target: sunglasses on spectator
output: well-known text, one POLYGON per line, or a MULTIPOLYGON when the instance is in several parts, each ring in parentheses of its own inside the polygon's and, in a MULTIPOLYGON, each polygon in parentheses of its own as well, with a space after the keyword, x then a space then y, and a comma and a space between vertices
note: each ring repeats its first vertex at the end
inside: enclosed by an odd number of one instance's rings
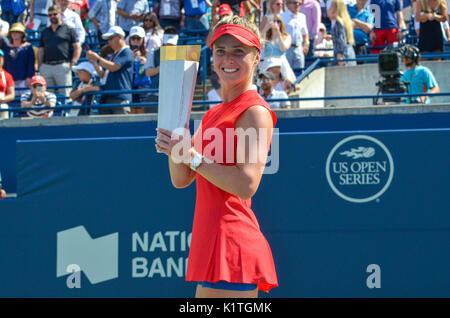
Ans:
POLYGON ((118 35, 115 35, 111 36, 111 37, 106 40, 109 41, 110 41, 118 37, 118 35))
POLYGON ((280 2, 277 3, 273 3, 272 5, 281 6, 284 4, 280 2))
POLYGON ((58 13, 52 13, 47 15, 50 17, 55 16, 58 16, 58 13))
POLYGON ((273 21, 279 24, 281 24, 282 21, 280 20, 275 20, 273 21))
POLYGON ((288 4, 292 4, 298 6, 302 5, 302 2, 288 2, 288 4))
POLYGON ((139 40, 142 38, 135 36, 134 36, 129 39, 131 40, 136 40, 134 41, 139 40))
POLYGON ((152 19, 145 19, 142 21, 147 22, 153 22, 152 19))

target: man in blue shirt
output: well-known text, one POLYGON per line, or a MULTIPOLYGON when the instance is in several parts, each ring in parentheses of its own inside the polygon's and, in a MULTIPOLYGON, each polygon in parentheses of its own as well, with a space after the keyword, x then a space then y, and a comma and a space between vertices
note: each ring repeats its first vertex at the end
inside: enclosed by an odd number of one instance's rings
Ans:
MULTIPOLYGON (((407 69, 400 78, 400 81, 409 83, 408 88, 408 94, 434 93, 439 93, 440 89, 434 76, 430 69, 419 64, 420 54, 418 48, 410 45, 405 45, 401 50, 404 65, 407 69)), ((429 104, 431 99, 427 96, 410 97, 406 99, 405 103, 420 103, 429 104)))
MULTIPOLYGON (((352 5, 347 5, 348 12, 352 20, 354 28, 354 34, 355 44, 354 49, 356 55, 367 55, 367 45, 370 41, 370 37, 374 37, 373 29, 374 23, 374 17, 372 13, 368 10, 365 7, 367 0, 357 0, 356 4, 352 5)), ((359 65, 362 62, 358 62, 359 65)))
POLYGON ((209 0, 184 0, 184 12, 185 18, 184 25, 184 29, 191 30, 202 30, 206 31, 209 30, 209 23, 207 15, 206 16, 207 7, 212 5, 209 0))
MULTIPOLYGON (((97 53, 90 51, 86 51, 86 58, 93 63, 96 63, 105 69, 106 69, 106 81, 101 90, 132 90, 134 59, 133 53, 129 47, 125 44, 125 34, 121 27, 113 25, 107 33, 103 34, 103 38, 108 41, 108 43, 115 53, 110 60, 100 57, 97 53)), ((102 96, 101 104, 122 104, 126 105, 130 103, 132 99, 132 94, 128 93, 119 93, 121 94, 107 95, 102 96)), ((99 108, 99 114, 126 114, 130 113, 130 107, 115 107, 113 108, 99 108)))
MULTIPOLYGON (((394 42, 398 42, 402 39, 404 30, 406 32, 406 27, 403 16, 401 0, 371 0, 370 5, 370 9, 375 11, 375 36, 372 40, 372 46, 383 47, 393 43, 394 42)), ((371 49, 371 53, 378 53, 383 49, 371 49)))

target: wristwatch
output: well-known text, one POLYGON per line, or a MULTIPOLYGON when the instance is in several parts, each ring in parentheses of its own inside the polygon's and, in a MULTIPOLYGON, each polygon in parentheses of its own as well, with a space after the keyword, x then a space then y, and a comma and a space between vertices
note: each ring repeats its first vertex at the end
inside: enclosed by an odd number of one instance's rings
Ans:
POLYGON ((202 164, 204 157, 204 156, 198 153, 196 153, 191 157, 189 165, 192 170, 195 171, 196 171, 198 167, 202 164))

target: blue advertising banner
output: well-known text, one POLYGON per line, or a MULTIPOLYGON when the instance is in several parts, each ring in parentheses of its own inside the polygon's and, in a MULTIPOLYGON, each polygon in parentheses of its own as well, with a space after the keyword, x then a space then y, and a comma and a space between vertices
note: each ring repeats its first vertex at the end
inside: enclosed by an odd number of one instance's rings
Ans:
MULTIPOLYGON (((446 251, 450 241, 449 193, 447 182, 450 178, 449 161, 449 129, 425 129, 414 129, 301 132, 283 132, 275 136, 268 166, 252 205, 263 232, 272 248, 280 286, 262 297, 450 297, 450 257, 446 251)), ((18 198, 0 202, 0 270, 0 297, 193 297, 196 283, 185 281, 195 200, 195 184, 183 190, 172 188, 167 165, 167 157, 154 151, 154 137, 135 137, 26 140, 17 142, 17 182, 18 198)))

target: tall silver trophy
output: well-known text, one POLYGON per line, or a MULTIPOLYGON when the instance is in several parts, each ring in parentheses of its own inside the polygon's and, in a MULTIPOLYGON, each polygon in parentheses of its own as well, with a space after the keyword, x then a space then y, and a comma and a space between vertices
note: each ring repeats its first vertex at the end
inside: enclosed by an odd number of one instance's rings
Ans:
POLYGON ((199 63, 201 45, 187 45, 183 46, 161 46, 160 65, 159 97, 158 108, 158 128, 163 128, 172 131, 178 128, 185 128, 189 120, 195 88, 199 63))

